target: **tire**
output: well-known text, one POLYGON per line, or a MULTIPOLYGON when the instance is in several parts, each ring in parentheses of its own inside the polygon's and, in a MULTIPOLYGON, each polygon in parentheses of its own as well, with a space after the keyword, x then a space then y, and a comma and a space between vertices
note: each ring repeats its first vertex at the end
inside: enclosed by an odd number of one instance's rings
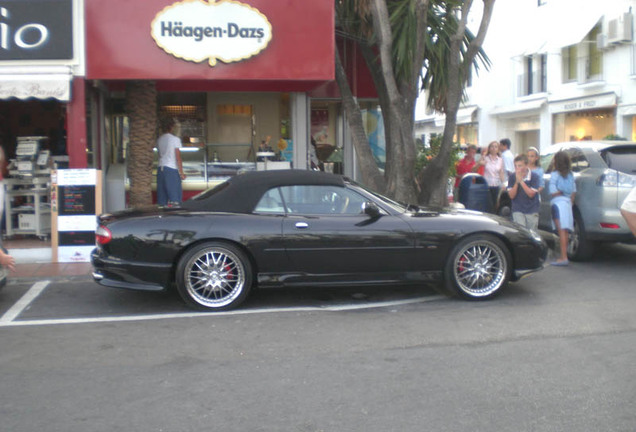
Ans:
POLYGON ((576 261, 587 261, 593 256, 596 245, 593 241, 589 240, 585 231, 585 227, 580 214, 576 209, 574 212, 574 230, 569 234, 568 241, 568 248, 567 252, 569 260, 576 261))
POLYGON ((179 261, 176 271, 176 285, 177 291, 186 304, 190 307, 198 310, 215 311, 226 310, 234 308, 241 304, 249 294, 252 283, 252 269, 250 261, 241 250, 232 245, 220 242, 208 242, 195 247, 187 251, 179 261))
POLYGON ((497 209, 497 214, 505 218, 512 219, 511 202, 507 192, 505 192, 500 195, 499 200, 499 205, 497 209))
POLYGON ((453 296, 471 300, 485 300, 494 297, 502 288, 506 286, 510 278, 512 261, 510 253, 502 241, 493 236, 484 234, 470 236, 461 240, 452 250, 445 265, 444 278, 445 290, 453 296))

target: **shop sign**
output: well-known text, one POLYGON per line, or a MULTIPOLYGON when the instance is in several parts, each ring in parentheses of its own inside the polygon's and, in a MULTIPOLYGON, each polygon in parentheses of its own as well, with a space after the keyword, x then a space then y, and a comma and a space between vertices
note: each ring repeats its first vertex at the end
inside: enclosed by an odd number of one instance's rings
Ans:
POLYGON ((68 60, 73 59, 72 8, 72 0, 1 0, 0 5, 0 60, 68 60))
POLYGON ((63 101, 70 101, 70 75, 59 79, 50 79, 50 77, 16 76, 17 75, 3 76, 0 75, 0 99, 6 99, 14 97, 21 99, 34 98, 43 99, 54 98, 63 101))
POLYGON ((151 25, 151 35, 159 47, 173 56, 189 61, 199 63, 207 60, 210 66, 214 66, 219 60, 225 63, 241 61, 256 55, 266 48, 272 37, 272 28, 267 18, 256 9, 248 5, 230 0, 219 1, 185 0, 166 7, 157 14, 151 25))
POLYGON ((616 105, 616 93, 606 94, 597 96, 556 102, 550 104, 550 113, 570 112, 575 111, 595 109, 609 107, 616 105))

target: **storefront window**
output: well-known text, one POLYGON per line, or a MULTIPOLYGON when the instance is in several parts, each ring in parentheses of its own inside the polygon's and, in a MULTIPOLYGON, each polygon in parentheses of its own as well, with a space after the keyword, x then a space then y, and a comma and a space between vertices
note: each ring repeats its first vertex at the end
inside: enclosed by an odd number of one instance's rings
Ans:
POLYGON ((476 124, 465 124, 461 125, 457 125, 456 130, 456 134, 454 138, 454 142, 461 144, 478 144, 478 128, 476 124))
POLYGON ((555 114, 553 118, 553 132, 554 130, 553 142, 559 142, 589 140, 598 140, 615 133, 615 116, 613 108, 605 110, 595 110, 561 113, 555 114))
POLYGON ((343 143, 341 137, 341 104, 337 101, 318 101, 314 100, 311 104, 311 127, 310 131, 311 137, 311 145, 309 149, 309 159, 312 168, 337 173, 343 173, 343 143))
POLYGON ((563 77, 563 82, 575 81, 577 78, 577 71, 578 61, 577 54, 578 52, 576 44, 562 49, 562 55, 563 77))
POLYGON ((597 25, 588 35, 586 39, 588 48, 587 68, 587 78, 595 80, 602 79, 602 51, 598 49, 596 41, 602 29, 601 25, 597 25))
POLYGON ((360 103, 362 114, 363 122, 372 152, 379 168, 384 169, 386 164, 386 149, 385 132, 383 118, 381 110, 376 101, 372 102, 360 103))
POLYGON ((66 104, 57 101, 47 100, 2 100, 0 104, 0 142, 8 160, 15 158, 17 138, 23 136, 32 136, 45 137, 39 141, 40 147, 37 151, 48 151, 55 161, 68 162, 66 143, 66 128, 65 124, 66 110, 66 104))

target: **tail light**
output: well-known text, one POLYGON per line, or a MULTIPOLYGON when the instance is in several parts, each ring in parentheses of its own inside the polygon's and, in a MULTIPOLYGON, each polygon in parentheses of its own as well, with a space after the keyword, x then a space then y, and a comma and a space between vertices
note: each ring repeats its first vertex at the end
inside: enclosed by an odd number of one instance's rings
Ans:
POLYGON ((634 176, 622 173, 613 169, 606 169, 597 181, 597 184, 604 187, 618 187, 631 188, 636 186, 636 177, 634 176))
POLYGON ((601 222, 600 225, 602 228, 613 229, 620 229, 620 225, 619 225, 615 223, 611 223, 601 222))
POLYGON ((96 240, 97 244, 103 245, 108 243, 112 240, 112 235, 111 231, 107 228, 103 226, 99 226, 96 230, 95 232, 96 240))

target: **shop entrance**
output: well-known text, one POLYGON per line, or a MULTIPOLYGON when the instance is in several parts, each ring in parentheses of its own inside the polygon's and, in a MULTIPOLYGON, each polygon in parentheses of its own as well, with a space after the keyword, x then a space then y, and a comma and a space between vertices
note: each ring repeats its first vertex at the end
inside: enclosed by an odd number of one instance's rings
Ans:
POLYGON ((64 168, 68 167, 68 158, 66 144, 66 104, 55 100, 25 100, 11 99, 0 101, 0 143, 5 156, 5 163, 0 164, 6 190, 0 200, 2 219, 1 228, 4 240, 4 247, 10 249, 44 248, 50 256, 51 213, 50 208, 50 172, 53 167, 64 168))
POLYGON ((341 106, 340 102, 334 101, 328 101, 312 100, 311 105, 310 131, 311 137, 311 144, 308 148, 311 168, 341 174, 344 172, 343 163, 343 155, 342 126, 341 106))
POLYGON ((516 132, 512 150, 515 155, 520 154, 525 154, 530 147, 539 148, 539 130, 530 130, 528 131, 524 131, 516 132))

